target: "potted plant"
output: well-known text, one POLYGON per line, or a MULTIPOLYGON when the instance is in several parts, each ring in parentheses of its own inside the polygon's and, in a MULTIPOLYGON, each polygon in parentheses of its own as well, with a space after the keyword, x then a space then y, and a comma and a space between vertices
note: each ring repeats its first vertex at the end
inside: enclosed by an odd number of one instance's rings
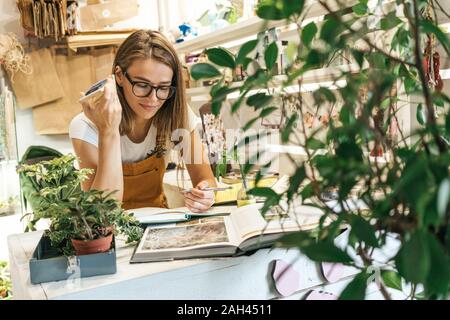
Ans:
POLYGON ((34 220, 44 218, 49 219, 50 225, 46 233, 53 246, 57 247, 66 255, 82 255, 109 251, 113 237, 116 233, 122 233, 127 236, 127 242, 133 242, 140 239, 142 231, 137 220, 131 215, 124 212, 119 202, 110 196, 115 192, 107 192, 95 190, 82 191, 80 185, 93 171, 89 169, 83 169, 77 170, 73 165, 76 157, 71 154, 32 165, 22 165, 18 171, 32 178, 40 188, 36 192, 41 200, 41 205, 35 213, 34 220))
MULTIPOLYGON (((278 92, 268 89, 281 82, 281 94, 294 94, 297 102, 280 129, 282 143, 292 142, 306 150, 305 161, 290 160, 295 168, 290 176, 288 189, 280 195, 269 188, 255 188, 248 192, 266 198, 265 211, 282 201, 292 204, 296 198, 311 200, 329 216, 337 217, 330 225, 321 225, 318 235, 301 232, 280 239, 278 246, 297 248, 314 261, 346 264, 360 271, 341 293, 340 299, 364 299, 367 286, 374 280, 385 299, 391 299, 390 290, 403 290, 406 283, 411 289, 408 298, 447 299, 450 281, 450 227, 450 182, 449 173, 450 127, 449 98, 442 90, 443 82, 440 78, 440 55, 449 55, 450 41, 438 25, 448 17, 438 0, 408 0, 371 4, 366 0, 359 0, 353 7, 345 7, 338 1, 320 0, 316 3, 324 13, 324 21, 305 21, 311 12, 308 1, 260 0, 257 9, 257 15, 264 20, 281 20, 298 25, 296 39, 287 46, 288 63, 284 69, 284 77, 279 81, 273 71, 280 49, 275 42, 268 45, 264 53, 265 66, 255 69, 239 87, 227 84, 223 79, 211 88, 212 113, 219 114, 227 95, 234 92, 240 94, 230 109, 233 113, 242 108, 249 108, 258 114, 243 129, 277 109, 274 105, 278 92), (321 84, 310 92, 313 102, 309 109, 327 113, 327 125, 308 130, 302 81, 318 69, 327 68, 335 56, 343 56, 350 64, 334 68, 328 72, 335 87, 321 84), (372 256, 393 235, 399 242, 398 251, 380 263, 372 256), (399 101, 417 118, 417 127, 407 128, 401 127, 399 101), (350 229, 349 242, 343 247, 335 247, 334 240, 344 226, 350 229), (336 189, 340 213, 321 194, 336 189), (343 204, 354 197, 365 203, 365 209, 351 209, 343 204), (332 109, 338 102, 341 106, 336 119, 332 116, 332 109), (297 92, 285 92, 284 88, 297 86, 297 92), (351 257, 350 252, 356 252, 357 260, 351 257), (383 162, 379 155, 387 156, 383 162)), ((241 63, 246 71, 257 63, 251 54, 257 45, 257 40, 251 40, 240 47, 236 54, 222 48, 207 51, 210 63, 198 63, 191 68, 193 79, 204 79, 222 75, 217 66, 233 69, 241 63)))

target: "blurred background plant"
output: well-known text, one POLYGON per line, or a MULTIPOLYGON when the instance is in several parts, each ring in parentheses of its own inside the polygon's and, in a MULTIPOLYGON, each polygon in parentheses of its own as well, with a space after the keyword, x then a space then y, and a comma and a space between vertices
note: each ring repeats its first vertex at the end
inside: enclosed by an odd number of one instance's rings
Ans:
MULTIPOLYGON (((290 157, 295 169, 284 192, 278 193, 269 188, 254 188, 247 193, 266 198, 263 213, 283 201, 290 207, 299 198, 324 210, 325 217, 334 216, 334 223, 322 225, 316 235, 300 232, 282 238, 276 245, 280 247, 297 248, 314 261, 346 264, 361 270, 342 292, 340 299, 364 299, 370 276, 369 269, 380 268, 375 280, 385 300, 391 298, 387 288, 401 290, 403 283, 411 286, 410 298, 447 299, 450 279, 450 230, 449 226, 450 210, 449 148, 450 128, 449 97, 443 92, 439 72, 439 49, 448 57, 450 41, 439 26, 438 16, 450 17, 438 0, 354 1, 350 8, 344 1, 318 0, 319 5, 328 12, 322 21, 305 21, 309 9, 304 0, 259 0, 257 15, 264 20, 284 20, 297 25, 297 42, 291 42, 288 47, 289 64, 284 67, 281 91, 269 90, 279 83, 275 66, 279 52, 277 42, 269 43, 263 54, 263 64, 251 55, 259 44, 257 40, 248 41, 234 54, 222 47, 206 51, 210 63, 198 63, 192 67, 191 74, 194 79, 222 78, 211 88, 211 110, 216 115, 220 114, 228 93, 240 94, 229 110, 233 114, 241 108, 251 108, 261 114, 243 127, 245 131, 258 120, 274 112, 278 106, 274 104, 278 95, 286 94, 287 88, 297 87, 297 104, 280 128, 281 143, 302 146, 307 155, 302 162, 290 157), (311 130, 303 97, 302 77, 308 72, 329 66, 338 55, 352 61, 333 77, 333 86, 320 85, 311 92, 314 102, 310 109, 321 110, 327 105, 343 102, 338 114, 328 109, 327 125, 311 130), (218 68, 235 69, 240 64, 249 75, 240 87, 227 84, 218 68), (401 242, 398 252, 380 263, 373 258, 374 251, 384 246, 390 234, 401 242), (417 119, 419 128, 408 131, 400 126, 398 102, 402 102, 417 119), (339 249, 333 242, 344 228, 350 228, 349 242, 339 249), (335 189, 334 205, 323 194, 335 189), (348 206, 358 200, 365 206, 348 206), (383 43, 373 37, 377 32, 383 43)), ((254 167, 248 162, 242 165, 244 175, 254 167)))
POLYGON ((8 269, 8 263, 5 261, 0 261, 0 300, 8 300, 12 299, 12 285, 10 275, 8 269))

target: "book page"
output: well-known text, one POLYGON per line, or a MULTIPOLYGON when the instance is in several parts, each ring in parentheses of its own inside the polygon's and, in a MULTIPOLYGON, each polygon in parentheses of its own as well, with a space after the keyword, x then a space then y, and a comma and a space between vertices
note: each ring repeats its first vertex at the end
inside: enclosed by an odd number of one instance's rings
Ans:
POLYGON ((264 217, 262 215, 259 210, 262 208, 262 204, 256 204, 239 208, 232 213, 231 216, 234 225, 240 237, 244 240, 263 234, 269 234, 295 231, 302 230, 310 230, 316 228, 323 213, 323 211, 315 207, 303 205, 297 205, 289 210, 277 210, 273 208, 266 213, 264 217))
POLYGON ((141 240, 137 248, 136 253, 144 253, 178 251, 184 251, 202 248, 213 247, 236 246, 238 241, 232 224, 228 216, 217 216, 204 218, 173 224, 169 224, 157 226, 151 226, 147 227, 141 240))
POLYGON ((260 233, 264 228, 267 223, 262 216, 259 210, 262 206, 261 202, 256 204, 248 205, 238 208, 232 212, 230 216, 235 228, 237 233, 243 241, 247 237, 249 233, 252 234, 256 232, 260 233))

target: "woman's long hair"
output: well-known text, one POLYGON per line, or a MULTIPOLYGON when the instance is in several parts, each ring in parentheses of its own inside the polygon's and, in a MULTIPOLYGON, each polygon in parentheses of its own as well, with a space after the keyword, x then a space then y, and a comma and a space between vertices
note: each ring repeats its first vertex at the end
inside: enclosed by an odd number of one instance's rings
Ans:
MULTIPOLYGON (((116 65, 120 67, 122 71, 126 71, 135 59, 146 59, 151 58, 170 67, 173 71, 172 86, 176 86, 176 92, 169 100, 165 101, 163 105, 157 112, 152 119, 152 124, 157 128, 159 140, 157 144, 164 144, 174 130, 179 129, 186 128, 187 112, 187 104, 185 90, 185 85, 182 77, 182 66, 175 50, 169 42, 160 32, 149 30, 140 30, 131 34, 120 46, 116 54, 113 66, 113 73, 115 73, 116 65)), ((124 95, 123 88, 117 85, 117 91, 119 99, 123 109, 121 122, 119 128, 121 136, 129 133, 133 130, 134 120, 133 122, 134 113, 128 104, 124 95)))

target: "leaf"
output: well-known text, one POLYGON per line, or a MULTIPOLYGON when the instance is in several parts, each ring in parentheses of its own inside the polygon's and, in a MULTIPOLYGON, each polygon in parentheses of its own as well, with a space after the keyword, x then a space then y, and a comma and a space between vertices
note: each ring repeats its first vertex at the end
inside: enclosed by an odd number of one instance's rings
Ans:
POLYGON ((395 259, 396 266, 399 273, 405 280, 416 284, 420 283, 424 283, 429 274, 430 266, 430 254, 427 247, 427 238, 422 230, 417 230, 412 235, 410 239, 403 244, 398 253, 395 259))
POLYGON ((338 21, 333 17, 329 16, 325 21, 323 25, 322 26, 320 33, 320 38, 330 43, 334 43, 342 27, 338 21))
POLYGON ((333 242, 329 241, 321 241, 316 243, 315 243, 305 247, 300 247, 300 250, 309 258, 314 261, 344 263, 348 263, 352 261, 351 257, 345 252, 335 246, 333 242))
POLYGON ((416 117, 416 118, 419 123, 419 124, 424 125, 426 121, 425 115, 424 113, 423 106, 424 105, 420 104, 417 106, 416 117))
POLYGON ((222 87, 223 83, 223 81, 220 81, 218 82, 211 87, 210 94, 213 98, 222 87))
POLYGON ((266 93, 257 93, 247 98, 247 102, 246 100, 247 105, 255 107, 255 109, 261 108, 268 104, 271 100, 272 102, 273 97, 265 94, 266 93))
POLYGON ((278 47, 276 43, 277 42, 273 42, 266 48, 265 52, 264 57, 266 65, 267 70, 272 70, 273 66, 274 66, 278 56, 278 47))
POLYGON ((437 199, 437 207, 438 213, 440 218, 444 218, 447 210, 449 200, 450 192, 450 182, 448 178, 445 178, 441 183, 439 187, 437 199))
POLYGON ((384 55, 378 52, 373 52, 369 57, 369 61, 372 66, 379 69, 384 69, 386 66, 386 59, 384 55))
POLYGON ((364 300, 365 298, 369 275, 364 271, 362 271, 362 272, 356 275, 353 279, 341 293, 339 297, 339 300, 364 300))
POLYGON ((409 95, 410 95, 416 91, 417 83, 415 79, 410 76, 406 77, 405 76, 404 84, 405 88, 405 92, 409 95))
POLYGON ((213 78, 221 76, 221 74, 218 69, 210 64, 206 63, 200 63, 193 65, 191 69, 191 75, 194 80, 205 79, 213 78))
POLYGON ((360 67, 364 66, 363 65, 364 59, 364 52, 357 50, 351 50, 353 56, 360 67))
POLYGON ((274 191, 270 188, 266 187, 257 187, 249 190, 247 193, 252 195, 261 197, 270 198, 275 198, 280 196, 274 191))
POLYGON ((283 5, 283 11, 287 18, 295 14, 299 15, 302 13, 304 6, 304 0, 284 0, 282 1, 283 5))
POLYGON ((303 181, 306 177, 306 173, 305 168, 304 166, 299 166, 296 170, 294 174, 289 179, 288 199, 292 199, 295 194, 297 193, 300 186, 303 181))
POLYGON ((303 247, 308 246, 314 243, 315 240, 311 237, 310 233, 302 231, 297 231, 299 232, 295 232, 289 233, 283 236, 280 239, 279 238, 275 244, 276 247, 293 248, 303 247))
POLYGON ((359 216, 352 216, 351 221, 352 232, 356 235, 358 239, 363 241, 369 246, 378 248, 379 244, 378 240, 375 235, 375 228, 367 221, 363 218, 359 216))
POLYGON ((310 138, 307 140, 306 147, 309 149, 316 150, 321 149, 325 147, 325 144, 322 142, 314 138, 310 138))
POLYGON ((245 93, 241 93, 241 94, 237 100, 232 104, 231 111, 232 114, 238 111, 238 110, 242 104, 243 101, 247 92, 243 92, 245 93))
POLYGON ((257 16, 265 20, 281 20, 286 18, 286 17, 283 11, 275 6, 275 5, 270 4, 269 1, 260 1, 256 11, 257 16))
POLYGON ((223 101, 213 101, 211 104, 211 110, 214 115, 218 116, 220 113, 220 111, 222 104, 223 101))
POLYGON ((244 60, 248 54, 254 50, 258 42, 258 40, 250 40, 242 45, 239 50, 236 59, 236 64, 243 64, 244 62, 244 60))
POLYGON ((397 271, 387 270, 382 270, 381 273, 381 277, 383 281, 383 282, 387 287, 402 291, 402 281, 400 276, 397 271))
POLYGON ((352 120, 349 110, 349 108, 345 106, 342 106, 341 110, 339 114, 339 120, 343 123, 341 124, 346 125, 350 124, 351 118, 352 120))
POLYGON ((445 127, 447 135, 450 135, 450 113, 449 111, 446 115, 445 120, 445 127))
POLYGON ((391 11, 393 12, 389 12, 386 16, 381 19, 380 24, 382 30, 387 30, 391 29, 395 27, 403 21, 397 17, 395 11, 391 11))
POLYGON ((358 4, 353 6, 352 9, 355 14, 359 15, 363 15, 367 13, 368 8, 367 4, 361 3, 358 4))
POLYGON ((223 48, 212 48, 205 51, 207 55, 209 60, 215 64, 223 67, 227 67, 233 69, 235 68, 236 64, 233 55, 227 50, 223 48))
POLYGON ((215 90, 214 94, 211 93, 212 99, 212 101, 223 101, 227 98, 228 94, 232 93, 238 90, 238 88, 230 88, 225 86, 215 90))
POLYGON ((305 26, 302 30, 301 37, 302 42, 305 46, 309 47, 314 37, 318 30, 316 24, 313 22, 311 22, 305 26))
POLYGON ((259 116, 261 118, 263 118, 271 114, 274 111, 279 109, 276 107, 266 107, 268 108, 264 108, 261 112, 259 116))
POLYGON ((289 117, 286 124, 285 128, 282 131, 281 136, 282 142, 286 142, 289 141, 289 138, 295 126, 297 119, 298 121, 298 117, 297 113, 295 113, 289 117))
POLYGON ((299 15, 303 11, 304 5, 304 0, 260 0, 256 12, 259 17, 266 20, 277 20, 286 19, 293 15, 299 15))
POLYGON ((260 117, 258 116, 250 120, 244 125, 243 130, 244 131, 246 131, 252 127, 254 123, 260 119, 260 117))
MULTIPOLYGON (((245 57, 243 60, 242 64, 245 71, 246 69, 247 71, 248 66, 253 62, 257 64, 256 60, 250 59, 252 58, 245 57)), ((259 64, 258 67, 259 69, 259 64)))
POLYGON ((448 54, 449 54, 450 42, 445 33, 438 27, 432 22, 428 20, 421 20, 420 22, 420 26, 422 30, 422 32, 427 33, 431 33, 435 34, 435 35, 444 48, 447 53, 448 54))
POLYGON ((321 87, 315 91, 313 93, 316 104, 321 104, 325 101, 330 101, 328 102, 334 103, 336 102, 336 98, 333 92, 329 89, 325 87, 321 87))
POLYGON ((336 151, 336 155, 344 159, 353 159, 357 161, 362 161, 363 155, 363 153, 359 145, 354 141, 349 141, 347 142, 341 142, 337 148, 336 151))
POLYGON ((450 277, 450 269, 449 258, 448 254, 441 244, 433 234, 427 233, 427 240, 428 248, 430 256, 430 269, 429 274, 426 281, 426 289, 431 291, 431 292, 440 294, 446 299, 448 298, 447 295, 449 287, 450 277))
POLYGON ((310 183, 303 188, 300 194, 303 200, 311 198, 314 194, 314 190, 313 185, 314 184, 310 183))

